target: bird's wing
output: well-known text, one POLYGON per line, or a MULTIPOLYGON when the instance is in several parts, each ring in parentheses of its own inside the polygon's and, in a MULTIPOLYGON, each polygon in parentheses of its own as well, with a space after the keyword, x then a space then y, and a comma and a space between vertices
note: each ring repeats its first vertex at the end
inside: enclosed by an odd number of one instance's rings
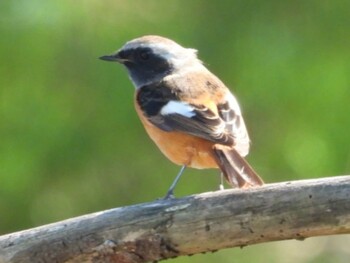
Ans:
POLYGON ((248 140, 248 148, 249 146, 249 141, 243 120, 240 113, 239 107, 233 96, 229 93, 230 96, 227 102, 225 99, 222 103, 216 104, 214 109, 211 104, 210 106, 199 103, 191 103, 180 100, 180 95, 163 83, 153 84, 140 88, 137 93, 137 101, 143 113, 150 122, 159 128, 165 131, 180 131, 189 134, 220 144, 231 146, 236 145, 237 139, 243 138, 244 133, 248 140), (237 105, 231 105, 234 101, 237 105))
POLYGON ((231 93, 227 93, 222 103, 218 104, 218 113, 221 118, 225 123, 225 128, 235 139, 235 149, 239 152, 242 157, 248 154, 249 150, 250 141, 246 127, 242 116, 238 102, 235 98, 231 93))

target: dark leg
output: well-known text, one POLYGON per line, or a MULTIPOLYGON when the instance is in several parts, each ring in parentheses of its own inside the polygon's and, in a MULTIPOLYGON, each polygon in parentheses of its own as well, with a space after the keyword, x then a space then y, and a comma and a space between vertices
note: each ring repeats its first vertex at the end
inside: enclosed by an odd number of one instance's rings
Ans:
POLYGON ((173 192, 176 186, 176 185, 178 182, 186 167, 186 165, 182 166, 180 170, 172 184, 167 192, 166 197, 165 195, 164 199, 174 198, 174 196, 173 192))
POLYGON ((223 176, 224 178, 222 171, 220 174, 220 181, 219 190, 224 190, 224 183, 223 176))

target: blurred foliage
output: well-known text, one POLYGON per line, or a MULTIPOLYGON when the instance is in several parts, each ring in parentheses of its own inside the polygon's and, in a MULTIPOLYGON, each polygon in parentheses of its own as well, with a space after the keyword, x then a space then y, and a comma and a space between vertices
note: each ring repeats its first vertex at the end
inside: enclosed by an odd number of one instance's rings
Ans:
MULTIPOLYGON (((154 200, 164 194, 179 169, 163 157, 146 135, 133 109, 133 88, 124 70, 119 66, 98 61, 98 57, 116 50, 129 40, 142 35, 156 34, 168 37, 186 46, 198 49, 200 59, 232 89, 239 99, 253 143, 249 161, 267 182, 271 182, 346 174, 350 169, 349 139, 350 87, 350 2, 341 0, 273 1, 212 1, 186 0, 163 1, 149 0, 67 1, 13 0, 0 2, 0 191, 0 233, 2 234, 109 208, 154 200)), ((175 259, 168 262, 300 262, 348 262, 350 251, 343 246, 349 242, 349 236, 328 238, 315 238, 303 242, 293 241, 264 244, 241 249, 230 249, 211 254, 175 259)), ((219 180, 216 171, 187 170, 175 193, 180 196, 217 189, 219 180)))

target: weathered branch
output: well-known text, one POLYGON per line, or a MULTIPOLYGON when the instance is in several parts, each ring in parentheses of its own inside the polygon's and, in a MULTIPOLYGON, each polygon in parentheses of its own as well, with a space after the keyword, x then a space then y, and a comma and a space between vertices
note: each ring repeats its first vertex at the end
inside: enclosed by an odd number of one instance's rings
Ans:
POLYGON ((185 255, 217 250, 229 247, 241 246, 277 240, 294 239, 302 239, 314 236, 350 233, 350 175, 337 177, 272 184, 257 188, 244 190, 234 189, 200 194, 178 199, 157 201, 95 213, 11 234, 0 237, 0 263, 9 262, 101 262, 135 263, 153 261, 185 255))

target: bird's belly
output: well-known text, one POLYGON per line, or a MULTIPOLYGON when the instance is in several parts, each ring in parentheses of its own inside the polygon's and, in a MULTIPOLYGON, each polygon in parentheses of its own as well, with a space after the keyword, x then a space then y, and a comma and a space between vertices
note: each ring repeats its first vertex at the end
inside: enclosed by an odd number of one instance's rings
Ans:
POLYGON ((181 165, 185 165, 189 167, 200 169, 209 168, 218 168, 218 167, 213 156, 213 151, 212 149, 213 143, 211 142, 194 136, 179 132, 166 132, 156 127, 152 124, 142 118, 141 119, 147 132, 151 138, 156 144, 163 154, 171 161, 176 164, 181 165))

